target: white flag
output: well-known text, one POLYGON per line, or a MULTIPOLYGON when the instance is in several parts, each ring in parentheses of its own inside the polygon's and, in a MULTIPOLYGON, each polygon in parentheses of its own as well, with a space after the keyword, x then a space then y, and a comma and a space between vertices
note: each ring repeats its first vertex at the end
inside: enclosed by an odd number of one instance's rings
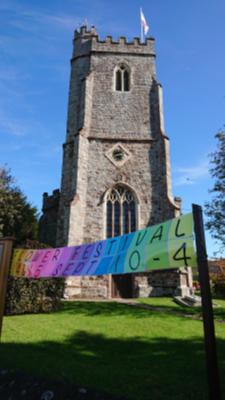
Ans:
POLYGON ((140 13, 141 25, 143 28, 144 34, 146 35, 148 33, 149 27, 147 23, 144 15, 142 9, 140 9, 140 13))

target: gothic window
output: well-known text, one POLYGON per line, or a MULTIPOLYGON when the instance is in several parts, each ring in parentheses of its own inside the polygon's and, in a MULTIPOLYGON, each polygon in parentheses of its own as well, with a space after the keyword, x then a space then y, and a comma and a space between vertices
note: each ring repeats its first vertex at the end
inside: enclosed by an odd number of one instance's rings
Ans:
POLYGON ((107 234, 107 238, 121 235, 129 233, 137 229, 137 220, 136 216, 137 212, 137 203, 133 194, 131 190, 126 187, 122 185, 117 185, 108 192, 106 199, 107 215, 106 222, 107 234))
POLYGON ((128 69, 125 65, 121 65, 116 69, 115 76, 115 87, 116 91, 122 91, 122 92, 131 90, 130 89, 130 74, 128 69))

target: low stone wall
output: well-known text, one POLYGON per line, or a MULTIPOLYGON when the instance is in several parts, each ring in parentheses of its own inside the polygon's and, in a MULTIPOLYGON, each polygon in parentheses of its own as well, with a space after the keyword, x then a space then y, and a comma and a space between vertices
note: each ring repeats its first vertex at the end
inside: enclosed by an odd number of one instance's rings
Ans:
POLYGON ((29 279, 25 278, 9 277, 8 282, 6 299, 5 306, 5 315, 10 315, 28 313, 50 312, 59 309, 60 301, 63 296, 65 285, 65 281, 63 278, 41 279, 29 279))

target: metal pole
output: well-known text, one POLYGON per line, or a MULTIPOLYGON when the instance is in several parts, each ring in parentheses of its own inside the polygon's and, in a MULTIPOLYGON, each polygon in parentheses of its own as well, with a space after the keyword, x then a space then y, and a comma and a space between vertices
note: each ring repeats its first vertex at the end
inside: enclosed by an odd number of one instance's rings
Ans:
POLYGON ((210 288, 208 264, 206 248, 202 210, 201 206, 193 204, 192 206, 194 222, 194 227, 196 244, 198 268, 202 302, 202 308, 204 331, 204 335, 206 359, 206 363, 208 379, 209 396, 209 400, 221 400, 221 396, 220 387, 218 365, 216 347, 215 333, 213 313, 212 300, 210 288))

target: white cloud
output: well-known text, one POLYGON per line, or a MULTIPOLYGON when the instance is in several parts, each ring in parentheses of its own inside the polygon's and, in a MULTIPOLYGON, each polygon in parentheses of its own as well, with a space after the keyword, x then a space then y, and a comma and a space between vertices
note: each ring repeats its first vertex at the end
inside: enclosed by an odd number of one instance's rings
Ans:
POLYGON ((13 118, 11 117, 7 117, 4 113, 0 113, 0 126, 1 130, 8 134, 10 134, 16 136, 24 136, 27 134, 28 130, 26 124, 25 124, 21 121, 13 118))
POLYGON ((11 134, 15 136, 24 136, 27 134, 27 130, 25 126, 22 125, 20 121, 13 120, 15 121, 0 121, 0 123, 2 127, 6 132, 7 133, 11 134))
POLYGON ((55 27, 58 29, 71 30, 75 29, 76 26, 81 24, 81 19, 74 16, 69 15, 65 14, 64 15, 58 14, 46 14, 39 12, 29 10, 24 11, 19 9, 13 9, 15 10, 10 9, 11 18, 9 22, 11 26, 13 26, 23 31, 38 34, 39 37, 43 35, 43 29, 49 28, 51 29, 55 27))
POLYGON ((207 160, 204 160, 198 164, 194 166, 184 167, 180 167, 174 168, 173 173, 174 171, 174 186, 191 185, 197 184, 197 183, 203 179, 207 178, 209 175, 209 164, 207 160))
POLYGON ((49 146, 39 146, 38 154, 38 158, 47 159, 49 160, 51 158, 60 157, 62 152, 62 148, 61 144, 57 144, 53 145, 53 144, 49 146))
POLYGON ((48 23, 46 24, 52 23, 58 26, 59 27, 70 30, 76 29, 74 28, 81 23, 80 19, 66 15, 62 16, 52 15, 41 15, 39 16, 42 21, 48 23))

